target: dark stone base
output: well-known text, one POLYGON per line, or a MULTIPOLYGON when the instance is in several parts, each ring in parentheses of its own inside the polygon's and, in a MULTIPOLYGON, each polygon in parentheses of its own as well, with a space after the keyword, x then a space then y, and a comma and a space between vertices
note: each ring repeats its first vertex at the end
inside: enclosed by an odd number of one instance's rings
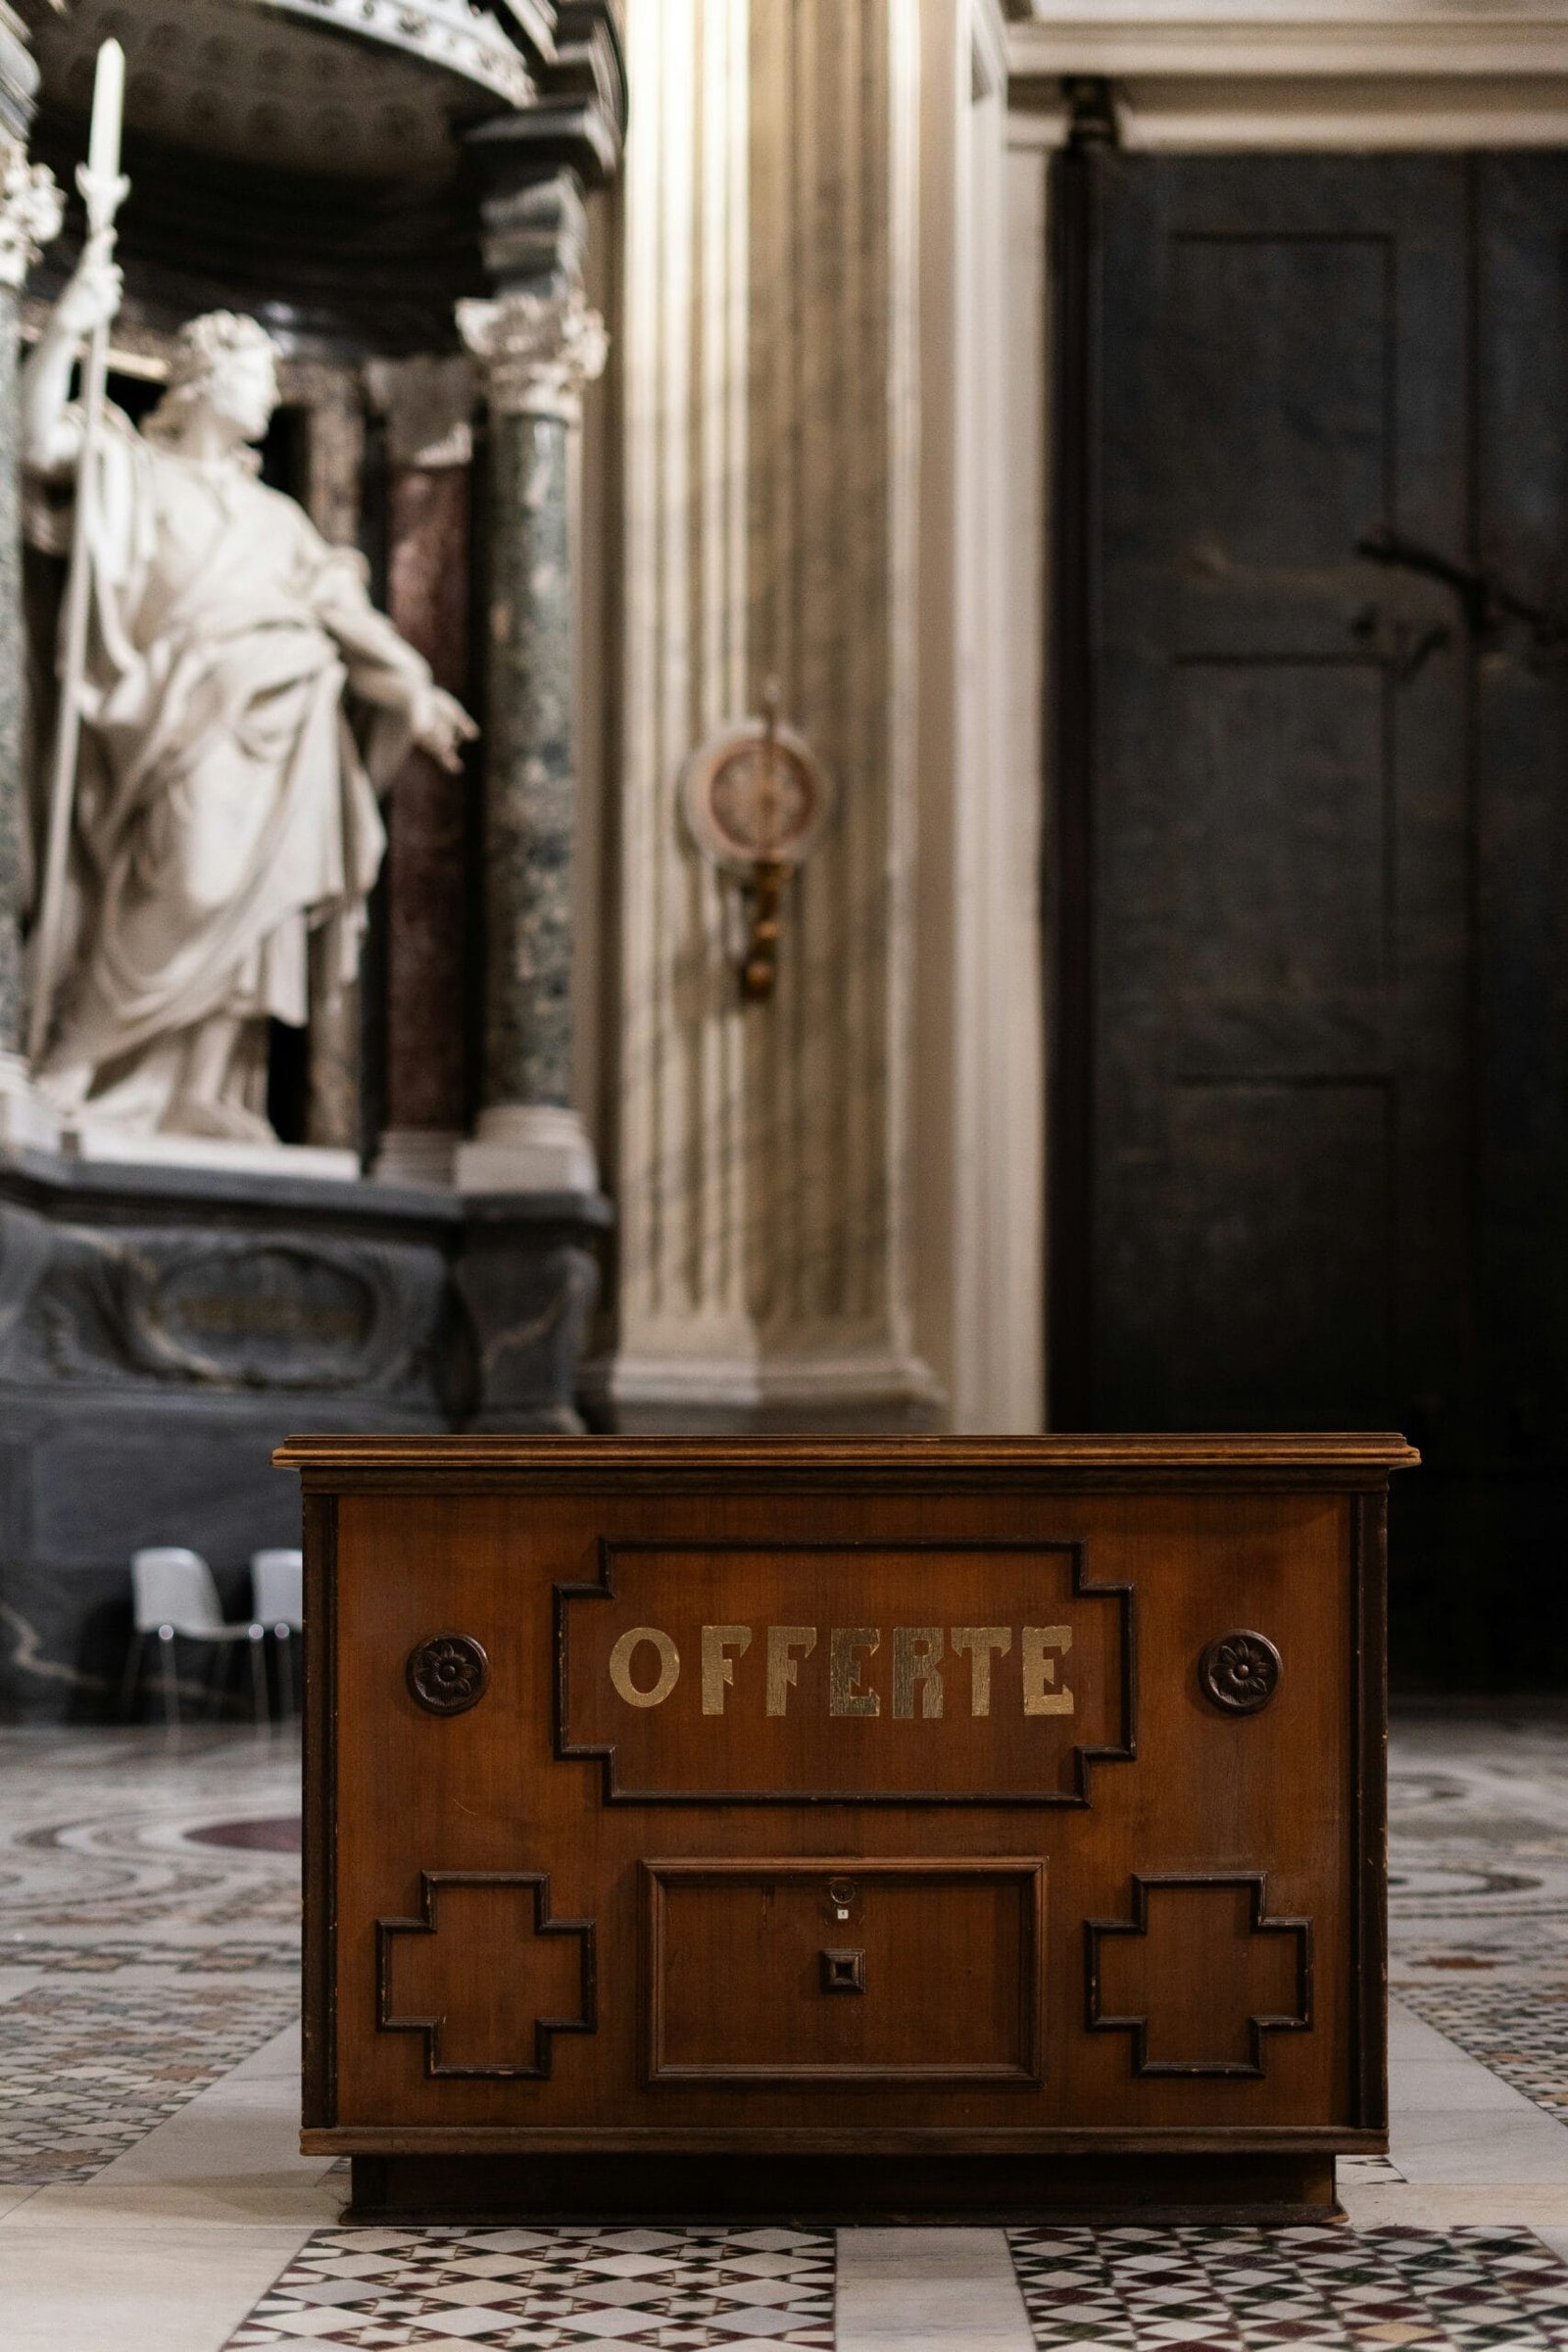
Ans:
POLYGON ((409 2155, 353 2157, 350 2223, 472 2224, 520 2220, 671 2222, 759 2220, 799 2225, 1088 2222, 1297 2224, 1340 2219, 1333 2155, 1075 2155, 1064 2157, 896 2155, 874 2153, 793 2155, 551 2152, 537 2156, 409 2155))
POLYGON ((130 1629, 128 1563, 134 1549, 159 1543, 192 1546, 212 1562, 230 1617, 248 1612, 250 1552, 299 1542, 296 1482, 270 1469, 270 1450, 291 1432, 579 1430, 574 1384, 598 1284, 596 1246, 611 1217, 599 1196, 460 1197, 361 1183, 74 1162, 38 1155, 0 1165, 0 1719, 95 1720, 115 1713, 130 1629))

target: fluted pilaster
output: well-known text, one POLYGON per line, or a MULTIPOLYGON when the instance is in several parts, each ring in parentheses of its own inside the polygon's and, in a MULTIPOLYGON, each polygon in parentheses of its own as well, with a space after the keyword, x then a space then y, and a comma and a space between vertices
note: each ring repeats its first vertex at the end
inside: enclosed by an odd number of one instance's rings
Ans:
POLYGON ((606 1404, 622 1426, 906 1426, 928 1419, 939 1400, 910 1340, 906 1165, 908 1140, 915 513, 914 355, 918 6, 906 0, 632 0, 627 25, 634 108, 627 149, 625 382, 626 534, 621 889, 623 1055, 616 1195, 621 1227, 617 1349, 600 1373, 606 1404), (734 899, 686 838, 677 804, 683 760, 713 729, 757 710, 767 676, 780 679, 784 711, 838 780, 841 814, 791 891, 777 998, 743 1007, 736 981, 734 899))

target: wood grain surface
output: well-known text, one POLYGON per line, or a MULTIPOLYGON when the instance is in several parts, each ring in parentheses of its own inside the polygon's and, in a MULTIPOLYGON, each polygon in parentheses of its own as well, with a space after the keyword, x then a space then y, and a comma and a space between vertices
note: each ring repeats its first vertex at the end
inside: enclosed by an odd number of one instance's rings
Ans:
POLYGON ((1322 2152, 1383 2143, 1382 1517, 1388 1471, 1414 1458, 1398 1438, 812 1443, 294 1439, 280 1453, 309 1489, 307 2145, 372 2157, 545 2151, 1003 2154, 1322 2152), (1227 1712, 1200 1672, 1216 1640, 1258 1634, 1279 1655, 1279 1686, 1255 1713, 1227 1712), (489 1678, 463 1713, 431 1713, 408 1663, 434 1636, 481 1644, 489 1678))

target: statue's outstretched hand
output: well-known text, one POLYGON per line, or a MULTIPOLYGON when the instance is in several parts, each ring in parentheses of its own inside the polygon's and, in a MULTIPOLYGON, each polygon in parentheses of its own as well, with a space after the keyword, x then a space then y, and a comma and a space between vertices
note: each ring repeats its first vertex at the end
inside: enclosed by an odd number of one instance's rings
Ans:
POLYGON ((121 310, 123 288, 123 272, 116 263, 89 243, 74 272, 56 303, 51 325, 54 331, 82 343, 101 325, 111 322, 121 310))
POLYGON ((121 309, 123 275, 114 261, 111 243, 90 238, 74 272, 51 310, 38 340, 23 370, 21 392, 23 456, 27 466, 49 480, 63 479, 74 469, 80 455, 80 422, 71 423, 67 417, 73 372, 81 350, 99 328, 109 325, 121 309))
POLYGON ((461 703, 445 690, 432 685, 415 712, 415 730, 416 744, 448 771, 456 772, 462 767, 462 746, 476 739, 480 730, 461 703))

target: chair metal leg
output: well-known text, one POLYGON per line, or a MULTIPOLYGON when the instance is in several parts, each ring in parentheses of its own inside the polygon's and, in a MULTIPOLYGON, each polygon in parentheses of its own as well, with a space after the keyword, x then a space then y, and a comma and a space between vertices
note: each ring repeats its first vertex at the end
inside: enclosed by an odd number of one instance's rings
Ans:
POLYGON ((160 1628, 158 1636, 160 1647, 161 1675, 164 1702, 166 1730, 176 1731, 180 1724, 179 1700, 174 1637, 172 1629, 160 1628))
POLYGON ((146 1632, 134 1631, 128 1647, 122 1682, 119 1705, 119 1721, 123 1724, 130 1721, 138 1689, 147 1637, 146 1632))
POLYGON ((254 1720, 258 1728, 269 1726, 270 1721, 265 1650, 265 1636, 261 1628, 253 1629, 248 1644, 251 1656, 254 1720))
POLYGON ((280 1716, 284 1721, 292 1719, 295 1709, 294 1682, 290 1629, 286 1624, 279 1624, 275 1629, 275 1654, 278 1666, 280 1716))

